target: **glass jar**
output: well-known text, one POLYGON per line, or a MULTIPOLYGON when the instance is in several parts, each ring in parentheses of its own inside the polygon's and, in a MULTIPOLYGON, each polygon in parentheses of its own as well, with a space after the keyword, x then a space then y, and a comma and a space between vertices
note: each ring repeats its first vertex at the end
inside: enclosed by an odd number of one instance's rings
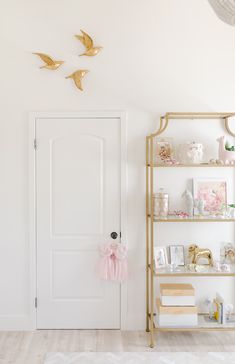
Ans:
POLYGON ((169 195, 161 188, 157 194, 156 192, 153 196, 154 214, 155 217, 166 217, 168 216, 169 208, 169 195))

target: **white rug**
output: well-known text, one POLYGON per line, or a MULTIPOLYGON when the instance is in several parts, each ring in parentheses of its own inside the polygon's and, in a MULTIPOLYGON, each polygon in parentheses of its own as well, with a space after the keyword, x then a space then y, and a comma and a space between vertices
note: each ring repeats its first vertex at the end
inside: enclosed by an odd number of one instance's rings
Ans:
POLYGON ((150 352, 136 353, 132 352, 118 353, 104 353, 98 352, 94 353, 88 352, 83 352, 77 353, 51 353, 47 354, 44 364, 223 364, 235 364, 235 353, 214 352, 204 353, 173 352, 169 353, 159 352, 150 352))

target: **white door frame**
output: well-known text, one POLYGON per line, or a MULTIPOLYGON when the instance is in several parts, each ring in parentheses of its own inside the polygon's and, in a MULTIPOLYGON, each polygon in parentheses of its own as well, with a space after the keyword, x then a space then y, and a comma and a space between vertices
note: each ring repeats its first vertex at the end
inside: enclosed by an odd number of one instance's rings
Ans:
MULTIPOLYGON (((126 225, 127 219, 127 143, 127 113, 124 111, 93 111, 63 112, 33 112, 29 114, 29 237, 30 259, 30 267, 29 271, 30 275, 30 329, 37 329, 35 299, 37 296, 37 262, 36 251, 37 238, 36 211, 37 207, 36 190, 36 156, 34 144, 36 136, 36 119, 49 118, 103 118, 120 118, 121 134, 121 216, 121 233, 122 231, 121 241, 127 243, 127 229, 126 225)), ((123 283, 121 286, 121 300, 120 304, 121 314, 121 329, 127 329, 127 283, 123 283)))

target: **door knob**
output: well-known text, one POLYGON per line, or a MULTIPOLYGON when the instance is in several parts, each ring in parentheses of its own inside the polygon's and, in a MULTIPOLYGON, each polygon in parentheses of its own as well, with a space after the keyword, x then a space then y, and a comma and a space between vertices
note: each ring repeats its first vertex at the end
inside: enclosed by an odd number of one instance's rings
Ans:
POLYGON ((112 239, 117 239, 118 235, 117 232, 112 232, 110 235, 112 239))

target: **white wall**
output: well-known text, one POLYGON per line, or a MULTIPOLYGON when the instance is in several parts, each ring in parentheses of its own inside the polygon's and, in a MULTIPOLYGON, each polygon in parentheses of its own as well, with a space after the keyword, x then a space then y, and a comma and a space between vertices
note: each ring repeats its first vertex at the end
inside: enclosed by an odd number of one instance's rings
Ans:
MULTIPOLYGON (((144 173, 145 145, 145 135, 155 129, 158 116, 167 111, 227 111, 235 109, 234 97, 235 91, 235 28, 222 23, 215 15, 206 0, 98 0, 9 0, 1 1, 0 24, 1 63, 0 74, 1 99, 0 164, 1 177, 0 204, 0 328, 29 328, 29 281, 28 200, 28 111, 72 111, 86 109, 126 109, 129 115, 128 134, 128 163, 129 185, 128 210, 128 241, 130 248, 131 277, 128 283, 128 328, 144 328, 145 318, 145 275, 144 271, 145 211, 145 177, 144 173), (96 58, 77 58, 81 47, 73 36, 81 28, 95 36, 97 42, 105 48, 96 58), (36 51, 45 52, 67 61, 57 73, 38 69, 40 61, 30 53, 36 51), (77 67, 85 67, 91 70, 84 82, 84 93, 77 91, 69 80, 63 78, 77 67)), ((210 137, 210 129, 205 128, 204 133, 210 137)))

